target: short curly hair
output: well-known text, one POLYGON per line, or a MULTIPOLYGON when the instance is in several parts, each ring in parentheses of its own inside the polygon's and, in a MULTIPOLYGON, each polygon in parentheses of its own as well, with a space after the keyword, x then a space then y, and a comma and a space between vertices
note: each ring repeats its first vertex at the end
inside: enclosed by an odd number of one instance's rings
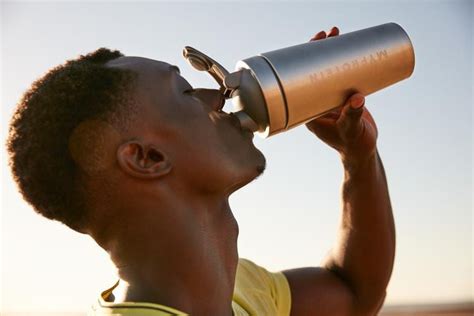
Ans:
POLYGON ((123 119, 117 121, 118 117, 127 117, 127 113, 132 103, 129 98, 133 80, 136 74, 131 71, 109 67, 105 65, 108 61, 124 56, 120 51, 101 48, 93 52, 68 61, 50 70, 42 77, 34 82, 22 97, 11 120, 7 146, 13 176, 25 200, 31 204, 36 212, 50 219, 57 220, 78 231, 83 232, 83 227, 86 222, 86 206, 80 167, 71 155, 70 138, 74 131, 81 123, 92 120, 98 120, 111 123, 113 126, 125 124, 123 119))

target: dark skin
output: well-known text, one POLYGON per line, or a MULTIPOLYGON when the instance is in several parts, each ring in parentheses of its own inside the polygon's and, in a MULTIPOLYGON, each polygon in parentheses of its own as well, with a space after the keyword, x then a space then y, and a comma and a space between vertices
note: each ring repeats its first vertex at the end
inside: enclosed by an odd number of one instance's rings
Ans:
MULTIPOLYGON (((108 66, 134 70, 139 75, 133 91, 137 112, 134 124, 109 143, 116 144, 108 154, 115 162, 104 171, 108 180, 109 193, 92 199, 91 204, 95 211, 87 231, 110 255, 118 270, 122 286, 114 292, 115 302, 130 301, 152 302, 169 306, 194 315, 232 315, 231 304, 238 258, 237 246, 238 228, 227 199, 231 194, 260 175, 265 167, 265 158, 252 142, 251 133, 242 129, 232 116, 219 110, 223 101, 217 90, 201 89, 190 91, 190 86, 170 64, 138 57, 122 57, 108 63, 108 66)), ((284 271, 292 291, 292 315, 373 315, 381 305, 392 269, 394 252, 394 228, 388 191, 382 164, 376 149, 377 127, 364 105, 364 96, 357 94, 351 96, 343 107, 306 124, 309 130, 340 153, 345 170, 342 199, 343 203, 342 218, 338 241, 330 255, 321 267, 311 267, 284 271)), ((312 40, 338 35, 338 29, 334 28, 327 34, 321 31, 312 40)), ((91 177, 87 185, 99 190, 104 184, 91 177)))
MULTIPOLYGON (((292 294, 292 304, 291 315, 375 315, 382 305, 385 297, 385 291, 392 271, 395 251, 395 229, 385 172, 376 148, 376 143, 378 132, 374 120, 364 105, 364 95, 354 94, 348 100, 344 106, 306 124, 307 128, 330 146, 339 152, 345 170, 342 191, 342 215, 337 241, 329 255, 323 262, 321 267, 295 269, 283 271, 289 281, 292 294)), ((338 27, 333 27, 327 35, 325 31, 318 32, 311 40, 321 40, 325 38, 339 35, 338 27)))

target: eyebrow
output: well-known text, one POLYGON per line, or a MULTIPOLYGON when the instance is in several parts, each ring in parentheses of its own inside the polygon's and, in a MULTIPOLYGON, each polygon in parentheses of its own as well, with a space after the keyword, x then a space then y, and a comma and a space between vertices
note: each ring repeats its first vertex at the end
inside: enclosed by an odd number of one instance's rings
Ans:
POLYGON ((192 86, 182 77, 180 75, 180 70, 178 66, 174 65, 170 65, 168 69, 171 71, 175 70, 174 71, 179 75, 177 78, 179 79, 177 81, 175 80, 172 81, 172 86, 176 89, 179 81, 184 81, 187 85, 188 86, 185 90, 193 89, 192 88, 192 86))
POLYGON ((171 70, 172 70, 176 71, 179 75, 180 74, 180 70, 179 67, 175 66, 176 65, 172 65, 168 68, 171 70))

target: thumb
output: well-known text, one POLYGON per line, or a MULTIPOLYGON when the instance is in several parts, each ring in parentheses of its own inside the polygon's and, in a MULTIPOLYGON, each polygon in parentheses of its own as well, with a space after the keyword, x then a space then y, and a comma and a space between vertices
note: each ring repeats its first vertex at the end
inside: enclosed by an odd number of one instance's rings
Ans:
POLYGON ((337 122, 339 129, 342 138, 349 141, 357 138, 361 134, 363 130, 363 126, 361 118, 364 111, 365 98, 361 93, 356 93, 349 98, 343 108, 340 116, 337 122))

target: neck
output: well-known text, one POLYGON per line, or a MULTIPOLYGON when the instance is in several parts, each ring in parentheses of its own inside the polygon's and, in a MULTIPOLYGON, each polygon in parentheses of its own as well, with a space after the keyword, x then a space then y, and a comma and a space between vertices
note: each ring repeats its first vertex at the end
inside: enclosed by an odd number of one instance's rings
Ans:
POLYGON ((140 207, 118 214, 136 214, 119 219, 112 220, 106 234, 114 237, 100 243, 109 253, 118 270, 119 275, 125 285, 122 301, 149 302, 169 306, 190 314, 203 315, 211 314, 218 315, 232 315, 231 304, 238 258, 237 247, 238 226, 232 214, 227 198, 213 198, 207 197, 193 199, 177 197, 147 204, 142 202, 140 207))

